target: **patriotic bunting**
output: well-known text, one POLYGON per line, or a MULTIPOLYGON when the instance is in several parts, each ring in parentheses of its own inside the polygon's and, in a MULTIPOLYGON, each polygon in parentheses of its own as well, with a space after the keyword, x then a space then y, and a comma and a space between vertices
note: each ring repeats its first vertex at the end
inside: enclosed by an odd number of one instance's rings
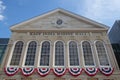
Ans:
POLYGON ((23 67, 25 68, 21 68, 22 72, 24 76, 28 76, 32 74, 34 72, 34 68, 32 67, 23 67))
POLYGON ((81 68, 69 68, 69 71, 71 75, 76 76, 80 75, 83 69, 81 68))
POLYGON ((49 74, 50 70, 50 68, 37 68, 37 71, 40 76, 45 76, 49 74))
POLYGON ((16 74, 19 70, 19 68, 17 67, 7 67, 3 69, 5 70, 5 72, 8 76, 12 76, 16 74))
POLYGON ((95 76, 98 71, 98 68, 92 67, 86 67, 88 68, 84 68, 84 72, 85 71, 87 75, 91 76, 95 76))
MULTIPOLYGON (((19 68, 17 67, 5 67, 4 69, 5 73, 9 76, 12 76, 16 74, 19 70, 19 68)), ((95 76, 97 74, 98 70, 98 68, 92 67, 87 67, 85 68, 84 69, 85 73, 90 76, 95 76)), ((113 73, 114 69, 115 68, 109 67, 100 67, 99 69, 101 73, 102 73, 107 76, 109 76, 113 73)), ((78 67, 73 67, 68 69, 70 74, 74 76, 77 76, 81 74, 83 69, 78 67)), ((28 76, 32 74, 35 70, 33 67, 25 67, 21 68, 22 73, 24 76, 28 76)), ((49 74, 51 69, 49 68, 36 68, 37 71, 39 75, 43 77, 49 74)), ((67 71, 66 68, 53 68, 53 71, 55 75, 59 77, 59 76, 63 76, 66 72, 67 71)))
POLYGON ((54 68, 53 71, 56 76, 61 76, 65 74, 66 72, 66 68, 54 68))
POLYGON ((102 72, 100 73, 102 73, 107 76, 109 76, 113 73, 114 69, 115 68, 109 67, 102 67, 98 69, 102 72))

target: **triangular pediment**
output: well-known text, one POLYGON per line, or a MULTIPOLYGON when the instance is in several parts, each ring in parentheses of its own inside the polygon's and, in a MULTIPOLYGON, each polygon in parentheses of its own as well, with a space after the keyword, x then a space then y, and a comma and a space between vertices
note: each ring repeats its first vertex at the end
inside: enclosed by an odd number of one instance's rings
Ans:
POLYGON ((108 27, 104 25, 91 20, 86 18, 70 12, 62 9, 58 9, 54 10, 45 14, 41 15, 31 19, 18 24, 11 27, 11 30, 15 31, 16 30, 95 30, 99 29, 100 31, 100 29, 103 30, 108 30, 108 27))

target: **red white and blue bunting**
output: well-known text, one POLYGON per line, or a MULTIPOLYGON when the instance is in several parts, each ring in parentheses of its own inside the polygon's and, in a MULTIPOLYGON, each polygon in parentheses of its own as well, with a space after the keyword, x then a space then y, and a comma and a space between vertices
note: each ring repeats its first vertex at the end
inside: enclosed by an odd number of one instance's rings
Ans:
POLYGON ((65 74, 66 72, 66 68, 54 68, 53 71, 56 76, 61 76, 65 74))
MULTIPOLYGON (((66 73, 67 69, 72 76, 77 76, 81 74, 83 70, 82 68, 77 67, 73 67, 68 69, 64 68, 54 68, 52 69, 55 75, 59 77, 60 76, 62 76, 66 73)), ((38 68, 28 67, 24 67, 20 69, 22 70, 21 71, 24 76, 28 76, 32 74, 35 70, 36 68, 36 70, 40 76, 44 77, 45 76, 49 74, 51 70, 51 68, 38 68)), ((13 76, 14 75, 18 72, 20 68, 16 67, 5 67, 4 69, 5 73, 9 76, 13 76)), ((115 68, 109 67, 100 67, 99 70, 101 73, 107 76, 109 76, 113 73, 114 69, 115 68)), ((97 74, 98 70, 98 68, 92 67, 87 67, 85 68, 84 69, 85 73, 90 76, 95 76, 97 74)))
POLYGON ((23 67, 25 68, 21 68, 22 72, 22 73, 24 76, 28 76, 32 74, 34 72, 34 68, 32 67, 23 67))
POLYGON ((37 68, 37 71, 40 76, 45 76, 49 74, 50 70, 50 68, 37 68))
POLYGON ((102 67, 98 69, 102 72, 100 73, 102 73, 107 76, 109 76, 113 73, 114 69, 115 68, 109 67, 102 67))
POLYGON ((16 74, 19 70, 19 68, 17 67, 7 67, 3 69, 5 70, 5 72, 8 76, 12 76, 16 74))
POLYGON ((87 75, 91 76, 95 76, 98 71, 98 68, 92 67, 88 67, 84 68, 84 70, 85 71, 87 75))
POLYGON ((76 76, 80 75, 83 69, 81 68, 76 68, 78 67, 74 68, 69 68, 69 71, 71 75, 76 76))

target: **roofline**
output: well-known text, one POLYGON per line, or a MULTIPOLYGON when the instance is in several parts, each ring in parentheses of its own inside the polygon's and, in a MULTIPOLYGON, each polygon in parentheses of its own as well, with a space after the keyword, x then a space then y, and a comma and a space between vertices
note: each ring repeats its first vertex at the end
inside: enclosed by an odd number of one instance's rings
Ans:
POLYGON ((23 31, 27 32, 26 31, 30 32, 37 31, 35 32, 40 31, 38 32, 42 31, 41 32, 47 31, 45 32, 49 31, 47 32, 51 31, 49 32, 54 31, 54 32, 59 31, 71 31, 69 32, 73 31, 71 32, 80 31, 86 32, 84 31, 91 31, 89 32, 93 31, 92 32, 96 31, 94 32, 99 31, 109 31, 106 29, 100 29, 96 28, 98 29, 79 29, 81 30, 75 29, 53 29, 45 30, 47 29, 35 30, 30 29, 28 30, 12 30, 14 33, 14 31, 19 32, 25 32, 23 31))
POLYGON ((23 24, 31 21, 37 18, 43 17, 53 13, 60 10, 60 8, 56 8, 58 9, 51 10, 43 13, 37 16, 35 16, 31 18, 24 21, 18 23, 11 26, 10 29, 14 28, 15 27, 23 24))
POLYGON ((118 26, 114 26, 117 24, 119 27, 120 25, 120 20, 115 20, 115 21, 112 26, 112 28, 111 26, 108 32, 108 34, 111 34, 112 30, 113 29, 118 26))
POLYGON ((82 16, 74 13, 70 11, 66 10, 62 8, 58 8, 53 10, 52 10, 42 14, 38 16, 36 16, 25 21, 12 26, 11 27, 10 29, 12 30, 13 28, 19 26, 30 22, 36 19, 38 19, 53 13, 58 12, 59 12, 70 15, 78 19, 89 22, 91 24, 93 24, 97 26, 103 27, 107 29, 111 28, 103 24, 97 22, 88 18, 82 16))
POLYGON ((103 26, 108 29, 110 28, 110 27, 101 23, 95 21, 86 17, 80 15, 67 10, 63 9, 62 8, 63 12, 67 11, 65 12, 70 12, 66 14, 70 14, 70 13, 74 15, 76 18, 81 19, 81 17, 83 21, 87 21, 94 24, 96 23, 97 26, 102 26, 103 28, 103 26))

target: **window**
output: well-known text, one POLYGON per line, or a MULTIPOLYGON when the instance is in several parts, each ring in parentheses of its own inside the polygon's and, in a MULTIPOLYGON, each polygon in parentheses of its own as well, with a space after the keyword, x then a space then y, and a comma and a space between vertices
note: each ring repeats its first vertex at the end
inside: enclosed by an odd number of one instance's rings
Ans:
POLYGON ((15 65, 13 66, 19 65, 20 60, 23 47, 23 43, 24 44, 22 41, 18 41, 15 45, 12 57, 10 64, 11 65, 15 65))
POLYGON ((49 66, 49 62, 50 52, 50 43, 47 41, 46 41, 42 43, 41 54, 40 62, 40 66, 49 66))
POLYGON ((57 41, 55 45, 55 66, 64 66, 64 46, 63 42, 59 41, 57 41))
POLYGON ((34 65, 35 57, 36 50, 37 44, 35 41, 31 41, 33 42, 30 42, 28 46, 26 58, 25 62, 25 66, 33 66, 34 65))
POLYGON ((79 62, 78 55, 77 43, 73 41, 72 40, 69 44, 69 56, 70 66, 79 66, 79 62))
POLYGON ((96 47, 99 60, 101 66, 109 66, 108 58, 106 52, 103 42, 97 41, 96 43, 96 47))
POLYGON ((3 59, 3 55, 4 56, 7 45, 8 44, 4 45, 0 44, 0 65, 3 59))
POLYGON ((85 66, 94 66, 94 62, 92 52, 90 43, 88 41, 84 41, 83 43, 82 41, 83 54, 84 58, 85 66))

